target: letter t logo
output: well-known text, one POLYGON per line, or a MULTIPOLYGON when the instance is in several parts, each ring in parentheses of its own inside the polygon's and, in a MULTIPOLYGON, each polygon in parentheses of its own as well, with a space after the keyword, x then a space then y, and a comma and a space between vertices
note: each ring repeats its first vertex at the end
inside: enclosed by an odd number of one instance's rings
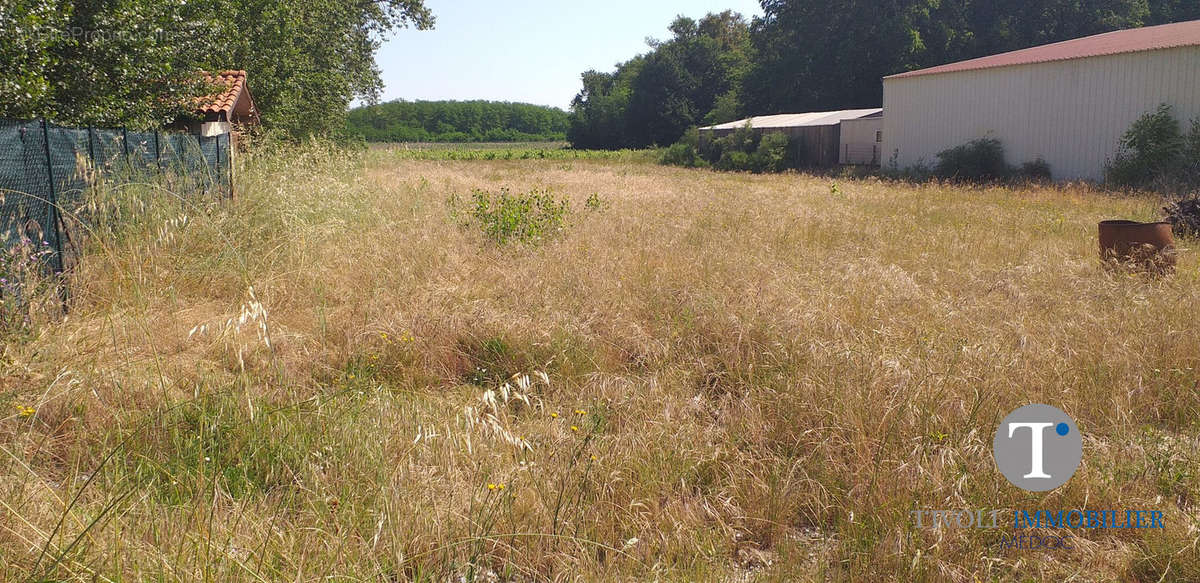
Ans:
POLYGON ((1044 472, 1043 465, 1043 433, 1045 429, 1053 426, 1053 423, 1009 423, 1009 429, 1008 436, 1011 440, 1015 431, 1020 428, 1029 428, 1031 432, 1031 471, 1023 476, 1025 478, 1044 478, 1048 479, 1052 477, 1044 472))

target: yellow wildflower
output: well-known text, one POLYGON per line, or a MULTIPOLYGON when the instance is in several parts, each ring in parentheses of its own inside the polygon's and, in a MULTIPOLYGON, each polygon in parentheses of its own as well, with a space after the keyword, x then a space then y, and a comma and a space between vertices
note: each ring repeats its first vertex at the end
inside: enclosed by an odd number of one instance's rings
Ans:
POLYGON ((557 419, 559 416, 560 415, 556 412, 552 412, 550 415, 552 418, 557 419))
POLYGON ((577 426, 573 425, 570 428, 571 431, 576 432, 580 429, 577 426))
POLYGON ((489 490, 493 490, 493 491, 497 489, 497 484, 493 483, 488 483, 487 486, 489 490))

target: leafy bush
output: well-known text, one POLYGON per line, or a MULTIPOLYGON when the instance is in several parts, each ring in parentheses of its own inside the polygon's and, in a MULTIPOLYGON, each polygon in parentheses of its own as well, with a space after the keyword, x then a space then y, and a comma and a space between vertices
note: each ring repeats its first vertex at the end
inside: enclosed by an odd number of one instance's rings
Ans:
POLYGON ((722 153, 721 157, 717 162, 715 166, 718 170, 729 171, 749 170, 751 166, 751 157, 748 153, 737 150, 730 150, 722 153))
POLYGON ((1181 164, 1186 143, 1178 123, 1171 114, 1169 105, 1161 104, 1156 111, 1147 113, 1136 120, 1122 136, 1117 154, 1106 169, 1106 178, 1108 182, 1118 186, 1137 187, 1151 187, 1156 184, 1163 184, 1171 181, 1170 176, 1181 164))
POLYGON ((981 138, 956 147, 937 153, 938 162, 933 173, 942 178, 970 181, 992 181, 1004 179, 1012 175, 1012 170, 1005 161, 1004 147, 1000 141, 994 138, 981 138))
POLYGON ((795 141, 783 134, 762 134, 747 125, 724 137, 701 142, 697 130, 691 130, 677 143, 667 150, 660 163, 664 164, 691 167, 711 166, 721 171, 780 172, 796 166, 791 162, 797 159, 795 141))
POLYGON ((585 206, 587 209, 595 211, 602 210, 610 206, 609 202, 602 199, 601 198, 598 193, 593 192, 585 201, 585 206))
POLYGON ((666 149, 660 161, 663 165, 669 165, 687 167, 706 167, 710 164, 700 155, 699 134, 697 128, 692 128, 684 134, 680 141, 666 149))
POLYGON ((1049 165, 1046 161, 1039 157, 1032 161, 1023 163, 1018 171, 1018 175, 1024 179, 1037 182, 1048 181, 1052 179, 1051 169, 1049 165))
POLYGON ((470 203, 465 203, 456 195, 452 195, 447 202, 453 218, 460 220, 463 227, 476 226, 490 239, 502 245, 514 240, 523 243, 536 244, 562 231, 569 208, 569 199, 556 199, 549 190, 534 190, 524 194, 512 194, 506 187, 495 193, 480 189, 472 190, 470 203))
POLYGON ((758 172, 781 172, 788 168, 788 161, 789 147, 792 141, 786 135, 777 133, 762 136, 752 161, 753 171, 758 172))
POLYGON ((1200 188, 1200 117, 1192 120, 1190 131, 1185 139, 1183 156, 1180 177, 1185 184, 1193 188, 1200 188))
POLYGON ((1200 118, 1192 120, 1190 130, 1187 134, 1183 133, 1178 122, 1171 114, 1170 106, 1162 104, 1153 112, 1149 112, 1138 118, 1122 136, 1117 153, 1106 169, 1106 178, 1109 183, 1118 186, 1149 189, 1167 192, 1181 192, 1200 187, 1200 118))

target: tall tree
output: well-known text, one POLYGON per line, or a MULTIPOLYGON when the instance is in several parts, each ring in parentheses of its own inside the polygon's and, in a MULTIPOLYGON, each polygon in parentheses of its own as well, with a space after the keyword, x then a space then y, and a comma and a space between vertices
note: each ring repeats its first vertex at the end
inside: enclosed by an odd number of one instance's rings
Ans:
POLYGON ((206 64, 212 68, 244 68, 265 122, 294 135, 336 132, 345 127, 347 107, 355 97, 374 101, 383 85, 374 58, 384 34, 410 25, 423 30, 433 26, 433 17, 421 0, 209 0, 221 24, 222 41, 213 47, 206 64))
POLYGON ((764 16, 754 22, 752 32, 758 59, 746 78, 743 100, 753 113, 838 109, 878 106, 881 100, 880 77, 904 70, 919 62, 919 56, 926 48, 920 31, 939 0, 889 0, 882 2, 864 2, 856 0, 832 0, 824 3, 807 0, 763 0, 764 16))
POLYGON ((628 125, 626 117, 631 91, 630 82, 641 68, 644 60, 641 56, 622 64, 612 73, 589 71, 582 74, 583 88, 572 101, 567 137, 574 148, 613 149, 632 146, 632 142, 627 131, 628 125))
POLYGON ((1159 24, 1195 20, 1200 19, 1200 2, 1193 0, 1150 0, 1149 5, 1150 13, 1147 24, 1159 24))
POLYGON ((431 27, 434 19, 421 0, 378 0, 345 2, 341 0, 211 0, 203 3, 184 0, 12 0, 0 4, 0 25, 5 39, 0 48, 0 69, 6 72, 0 83, 0 116, 19 117, 43 116, 62 123, 153 127, 174 118, 191 103, 191 98, 208 90, 197 78, 200 70, 247 69, 252 91, 267 124, 296 135, 342 129, 348 104, 355 97, 372 98, 381 86, 374 56, 382 35, 401 26, 431 27))
POLYGON ((672 38, 666 41, 652 41, 649 53, 621 65, 611 74, 590 71, 583 76, 584 88, 572 103, 572 129, 568 137, 578 147, 642 147, 655 144, 666 145, 676 141, 689 127, 713 118, 713 114, 723 117, 735 115, 741 110, 737 97, 741 78, 752 62, 748 23, 742 16, 730 10, 717 14, 708 14, 699 21, 680 16, 671 25, 672 38))

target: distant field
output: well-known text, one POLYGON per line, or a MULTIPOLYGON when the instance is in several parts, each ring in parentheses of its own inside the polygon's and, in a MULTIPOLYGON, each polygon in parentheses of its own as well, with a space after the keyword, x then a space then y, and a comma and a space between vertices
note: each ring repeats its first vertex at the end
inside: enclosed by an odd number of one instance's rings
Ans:
MULTIPOLYGON (((312 148, 242 157, 237 201, 203 208, 172 207, 160 193, 125 191, 105 195, 137 203, 122 237, 91 248, 73 279, 71 316, 6 343, 0 376, 0 580, 141 581, 1200 581, 1200 319, 1200 243, 1186 240, 1177 275, 1160 281, 1108 272, 1097 262, 1096 221, 1108 218, 1156 219, 1160 202, 1150 197, 1119 198, 1079 188, 980 188, 780 175, 727 174, 657 166, 647 152, 578 159, 417 159, 391 148, 352 153, 312 148), (1073 416, 1084 435, 1084 462, 1066 486, 1044 496, 1009 486, 991 458, 992 435, 1003 415, 1031 401, 1057 405, 1073 416), (1165 530, 1047 530, 1073 537, 1073 550, 1005 550, 998 529, 917 529, 909 513, 916 509, 1015 509, 1160 509, 1165 530), (510 229, 528 209, 560 209, 567 208, 526 243, 497 244, 490 227, 510 229), (522 210, 485 216, 487 201, 472 190, 545 193, 522 210)), ((410 151, 483 152, 438 146, 410 151)))
POLYGON ((391 143, 375 142, 369 144, 372 149, 392 150, 484 150, 507 149, 538 149, 547 150, 562 149, 568 146, 568 142, 472 142, 458 143, 436 142, 397 142, 391 143))
POLYGON ((384 154, 391 158, 375 158, 375 163, 386 164, 390 161, 411 160, 483 161, 542 159, 561 160, 599 159, 630 162, 655 163, 661 158, 661 150, 578 150, 569 148, 566 143, 551 142, 515 143, 497 143, 421 144, 417 147, 405 144, 397 144, 390 147, 373 147, 370 152, 375 155, 384 154))

